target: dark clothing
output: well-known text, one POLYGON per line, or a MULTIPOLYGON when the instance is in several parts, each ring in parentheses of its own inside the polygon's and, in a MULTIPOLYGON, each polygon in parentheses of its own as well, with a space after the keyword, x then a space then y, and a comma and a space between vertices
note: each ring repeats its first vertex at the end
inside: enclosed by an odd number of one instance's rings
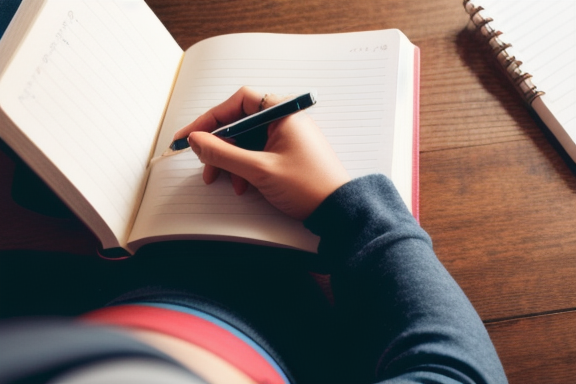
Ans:
MULTIPOLYGON (((391 182, 382 175, 372 175, 351 181, 330 195, 305 222, 306 226, 320 237, 319 254, 320 264, 330 272, 335 305, 331 308, 303 275, 304 268, 270 259, 285 252, 265 249, 266 257, 252 259, 241 254, 244 246, 235 245, 233 254, 222 253, 218 246, 209 248, 213 252, 200 262, 194 248, 187 247, 184 259, 172 258, 154 248, 155 257, 148 259, 142 255, 120 264, 111 272, 109 264, 67 270, 66 277, 91 271, 79 279, 78 288, 84 303, 97 300, 89 288, 91 275, 109 295, 127 290, 132 292, 111 303, 116 306, 132 302, 167 303, 207 313, 233 327, 258 344, 297 382, 356 383, 380 382, 391 383, 506 383, 505 374, 483 324, 463 292, 435 256, 430 238, 408 211, 391 182), (115 276, 120 277, 121 284, 112 285, 115 276), (137 286, 153 286, 133 292, 137 286)), ((61 281, 53 275, 49 282, 61 281)), ((61 269, 53 268, 53 273, 59 273, 61 269)))
POLYGON ((306 222, 307 227, 320 236, 319 254, 330 261, 336 309, 347 318, 362 350, 362 357, 377 379, 389 383, 405 382, 474 383, 507 383, 503 369, 483 324, 464 293, 435 256, 430 238, 407 210, 392 183, 382 175, 372 175, 351 182, 335 192, 318 208, 306 222))

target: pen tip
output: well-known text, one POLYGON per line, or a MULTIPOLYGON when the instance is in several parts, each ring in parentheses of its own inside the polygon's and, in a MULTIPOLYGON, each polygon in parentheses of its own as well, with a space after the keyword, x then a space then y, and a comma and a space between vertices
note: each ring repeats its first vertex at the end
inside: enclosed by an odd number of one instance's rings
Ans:
POLYGON ((175 140, 171 143, 170 148, 171 150, 176 151, 184 149, 189 147, 188 138, 189 137, 185 137, 180 139, 175 140))

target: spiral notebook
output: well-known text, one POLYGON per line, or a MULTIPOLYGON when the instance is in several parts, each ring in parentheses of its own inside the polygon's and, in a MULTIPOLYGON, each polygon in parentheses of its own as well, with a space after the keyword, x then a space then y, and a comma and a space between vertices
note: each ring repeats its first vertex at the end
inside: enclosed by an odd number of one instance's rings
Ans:
POLYGON ((556 138, 573 161, 576 161, 576 21, 576 1, 572 0, 463 0, 464 8, 470 16, 472 26, 478 31, 478 35, 485 41, 499 64, 518 90, 526 103, 532 108, 556 138))

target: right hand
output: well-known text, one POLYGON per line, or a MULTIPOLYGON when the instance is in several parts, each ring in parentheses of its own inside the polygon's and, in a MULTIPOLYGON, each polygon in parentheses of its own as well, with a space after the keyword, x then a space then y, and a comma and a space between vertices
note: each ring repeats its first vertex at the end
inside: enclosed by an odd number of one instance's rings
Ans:
MULTIPOLYGON (((206 166, 204 172, 204 181, 209 184, 215 180, 218 175, 218 168, 231 172, 234 189, 240 195, 247 188, 246 181, 256 187, 271 204, 290 216, 302 220, 308 217, 326 197, 338 188, 349 181, 350 177, 317 125, 306 113, 300 112, 271 123, 268 128, 268 139, 263 151, 253 151, 240 148, 208 133, 219 127, 233 122, 245 116, 258 111, 262 95, 244 86, 226 101, 210 110, 176 134, 174 138, 181 138, 188 134, 188 139, 192 149, 206 166)), ((272 95, 266 98, 270 106, 282 100, 272 95)))

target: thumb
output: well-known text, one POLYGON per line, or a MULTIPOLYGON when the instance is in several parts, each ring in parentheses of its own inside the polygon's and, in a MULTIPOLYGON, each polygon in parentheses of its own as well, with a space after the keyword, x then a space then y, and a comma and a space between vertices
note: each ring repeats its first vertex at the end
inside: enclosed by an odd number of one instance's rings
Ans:
POLYGON ((247 180, 250 180, 254 170, 261 161, 262 152, 251 151, 240 148, 221 139, 209 133, 200 131, 190 133, 188 140, 192 150, 196 153, 202 163, 216 167, 237 175, 247 180))

